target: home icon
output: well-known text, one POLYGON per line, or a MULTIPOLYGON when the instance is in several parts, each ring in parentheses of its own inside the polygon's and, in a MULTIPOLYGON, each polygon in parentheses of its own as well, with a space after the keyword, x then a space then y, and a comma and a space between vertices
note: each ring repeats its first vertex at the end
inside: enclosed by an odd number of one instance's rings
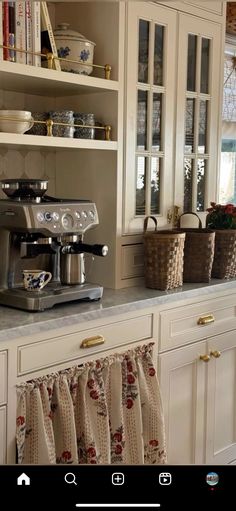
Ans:
POLYGON ((17 485, 30 485, 30 478, 24 473, 22 473, 17 479, 17 485))

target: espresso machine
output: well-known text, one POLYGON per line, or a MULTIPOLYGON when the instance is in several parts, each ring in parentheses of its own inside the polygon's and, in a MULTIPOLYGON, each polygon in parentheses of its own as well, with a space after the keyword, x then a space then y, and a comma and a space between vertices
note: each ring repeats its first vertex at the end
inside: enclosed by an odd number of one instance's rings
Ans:
POLYGON ((57 198, 46 195, 48 181, 44 180, 24 179, 7 179, 1 181, 1 188, 9 198, 0 200, 0 300, 0 304, 30 311, 41 311, 60 303, 78 300, 98 300, 102 297, 103 289, 100 285, 86 283, 85 253, 104 257, 108 251, 108 246, 99 244, 91 245, 84 242, 84 234, 99 223, 96 205, 88 200, 70 200, 57 198), (38 269, 50 271, 52 275, 51 281, 41 290, 26 291, 23 286, 22 271, 28 269, 38 269))

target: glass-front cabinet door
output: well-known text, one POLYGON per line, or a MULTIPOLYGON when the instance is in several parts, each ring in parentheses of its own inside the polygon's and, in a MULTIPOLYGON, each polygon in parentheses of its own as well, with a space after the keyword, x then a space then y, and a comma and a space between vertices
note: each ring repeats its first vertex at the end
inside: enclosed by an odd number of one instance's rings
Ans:
POLYGON ((178 73, 177 105, 176 140, 175 191, 175 197, 174 202, 184 211, 194 211, 198 213, 204 212, 209 206, 209 202, 216 199, 217 171, 219 160, 219 131, 221 86, 220 61, 222 53, 221 40, 221 26, 189 15, 180 14, 179 18, 178 73))
POLYGON ((142 231, 144 217, 148 215, 156 215, 159 225, 165 225, 167 220, 167 211, 173 203, 173 173, 174 167, 173 156, 176 83, 176 29, 177 13, 167 9, 142 2, 129 2, 127 7, 128 11, 127 69, 126 122, 126 150, 124 179, 125 185, 123 232, 127 235, 142 231))

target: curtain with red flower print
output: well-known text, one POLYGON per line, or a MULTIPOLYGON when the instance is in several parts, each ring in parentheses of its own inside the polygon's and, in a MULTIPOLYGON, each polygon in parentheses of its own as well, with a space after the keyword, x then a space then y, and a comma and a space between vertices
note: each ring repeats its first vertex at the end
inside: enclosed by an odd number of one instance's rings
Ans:
POLYGON ((165 441, 163 415, 159 385, 152 359, 152 343, 121 354, 115 355, 43 377, 17 386, 17 419, 16 434, 18 463, 37 464, 160 464, 166 463, 165 441))

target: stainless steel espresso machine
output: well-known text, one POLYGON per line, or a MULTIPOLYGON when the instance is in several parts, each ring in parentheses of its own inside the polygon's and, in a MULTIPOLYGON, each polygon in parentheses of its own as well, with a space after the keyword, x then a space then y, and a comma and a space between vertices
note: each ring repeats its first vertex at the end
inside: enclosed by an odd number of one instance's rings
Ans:
POLYGON ((86 283, 85 260, 84 254, 88 253, 104 257, 108 251, 107 245, 92 245, 84 243, 84 234, 99 223, 96 205, 88 200, 74 200, 60 199, 46 195, 48 181, 24 179, 14 180, 1 180, 1 188, 9 198, 0 200, 0 304, 30 311, 40 311, 52 307, 56 304, 78 300, 99 300, 103 293, 103 288, 99 285, 86 283), (50 271, 52 275, 51 282, 39 291, 28 291, 23 288, 22 272, 26 269, 38 269, 50 271))

